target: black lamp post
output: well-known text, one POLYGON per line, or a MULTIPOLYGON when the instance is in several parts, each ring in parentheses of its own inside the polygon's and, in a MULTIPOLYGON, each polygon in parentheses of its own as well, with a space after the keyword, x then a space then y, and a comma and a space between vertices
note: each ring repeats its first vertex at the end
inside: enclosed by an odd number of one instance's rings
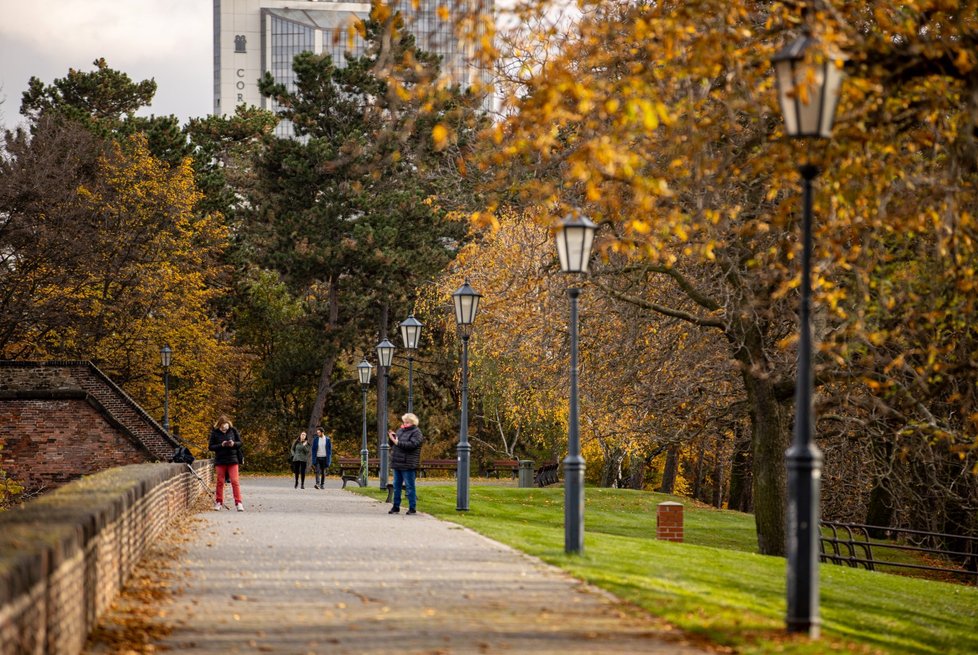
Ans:
MULTIPOLYGON (((567 290, 570 301, 570 388, 568 454, 564 461, 565 493, 565 552, 569 554, 583 552, 584 522, 584 479, 585 463, 580 450, 578 398, 578 304, 579 288, 572 287, 567 290)), ((586 217, 575 213, 564 218, 555 236, 561 270, 566 273, 584 274, 588 272, 591 248, 596 225, 586 217)))
POLYGON ((160 351, 162 365, 164 373, 164 402, 163 425, 164 430, 169 432, 168 390, 168 372, 171 364, 172 350, 168 344, 162 347, 160 351))
MULTIPOLYGON (((787 533, 787 598, 786 627, 789 632, 803 632, 814 638, 819 636, 819 485, 822 454, 813 441, 813 405, 812 334, 810 318, 812 234, 812 181, 820 171, 813 163, 804 163, 798 166, 803 182, 803 204, 801 273, 800 326, 795 404, 796 408, 793 443, 786 453, 788 482, 787 533)), ((841 60, 825 55, 818 62, 809 52, 817 42, 807 34, 790 43, 772 59, 777 81, 779 102, 784 116, 786 134, 793 138, 830 138, 842 77, 841 60)))
POLYGON ((371 377, 372 367, 370 363, 364 358, 357 366, 358 375, 362 390, 363 408, 361 466, 359 480, 359 485, 364 488, 367 484, 368 454, 367 443, 367 393, 371 377))
MULTIPOLYGON (((380 416, 380 423, 378 453, 379 463, 379 485, 381 489, 386 489, 389 476, 389 452, 390 448, 387 435, 388 425, 387 390, 390 384, 378 385, 384 392, 378 400, 380 416)), ((389 381, 389 372, 395 350, 395 346, 385 339, 376 345, 379 370, 377 375, 383 374, 389 381)))
POLYGON ((413 413, 413 353, 417 349, 423 324, 419 321, 412 314, 400 324, 400 326, 404 348, 408 351, 409 369, 408 408, 408 412, 413 413))
POLYGON ((456 321, 462 341, 461 378, 461 412, 459 438, 457 449, 457 511, 469 511, 470 446, 468 438, 468 342, 477 312, 481 296, 466 282, 452 295, 456 321))

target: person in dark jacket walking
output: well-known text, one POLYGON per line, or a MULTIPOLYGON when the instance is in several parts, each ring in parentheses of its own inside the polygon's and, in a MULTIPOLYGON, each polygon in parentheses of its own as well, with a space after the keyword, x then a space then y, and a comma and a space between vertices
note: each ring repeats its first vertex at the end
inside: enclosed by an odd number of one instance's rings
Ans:
POLYGON ((315 489, 325 489, 325 480, 327 471, 331 463, 332 445, 330 437, 324 433, 323 427, 317 428, 317 435, 313 438, 311 448, 311 458, 315 471, 316 478, 315 489))
POLYGON ((307 432, 303 430, 292 444, 291 449, 291 459, 292 469, 295 476, 295 488, 300 488, 300 475, 301 477, 301 488, 304 489, 304 483, 306 472, 307 464, 310 457, 310 445, 307 439, 307 432))
POLYGON ((399 513, 401 500, 402 483, 405 488, 409 507, 407 514, 415 514, 417 500, 415 483, 417 470, 420 465, 421 448, 424 438, 418 426, 418 417, 412 413, 408 413, 402 416, 402 424, 396 433, 390 430, 388 436, 393 446, 391 452, 391 466, 394 472, 393 477, 394 496, 393 505, 389 513, 394 514, 399 513))
POLYGON ((215 479, 216 481, 215 510, 223 510, 223 504, 225 477, 229 478, 237 511, 244 511, 240 490, 239 479, 239 455, 242 444, 242 440, 238 432, 226 415, 220 415, 211 431, 209 439, 209 450, 214 452, 215 479))

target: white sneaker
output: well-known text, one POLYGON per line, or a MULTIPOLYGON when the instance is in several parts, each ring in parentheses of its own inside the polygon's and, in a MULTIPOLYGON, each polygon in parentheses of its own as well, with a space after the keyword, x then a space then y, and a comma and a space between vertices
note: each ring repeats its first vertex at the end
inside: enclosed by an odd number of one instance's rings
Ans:
POLYGON ((237 503, 236 506, 236 508, 238 512, 242 512, 244 511, 244 507, 242 503, 237 503))
POLYGON ((215 503, 214 508, 215 511, 220 511, 223 509, 223 505, 220 503, 215 503))

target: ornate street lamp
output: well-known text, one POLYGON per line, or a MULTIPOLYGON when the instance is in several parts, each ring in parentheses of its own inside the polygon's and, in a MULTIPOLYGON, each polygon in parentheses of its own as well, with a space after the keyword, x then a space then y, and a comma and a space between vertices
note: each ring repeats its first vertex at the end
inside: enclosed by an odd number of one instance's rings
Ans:
MULTIPOLYGON (((585 463, 580 451, 578 396, 578 299, 581 289, 572 287, 567 290, 570 301, 570 387, 568 454, 564 461, 565 493, 565 552, 569 554, 583 552, 584 522, 584 479, 585 463)), ((590 256, 596 225, 585 216, 574 213, 564 218, 555 236, 561 270, 566 273, 584 274, 588 272, 590 256)))
POLYGON ((161 362, 164 372, 164 403, 163 426, 164 430, 169 432, 168 388, 168 373, 172 357, 172 350, 167 343, 160 349, 161 362))
MULTIPOLYGON (((786 453, 788 481, 787 534, 787 601, 786 624, 788 632, 804 632, 814 639, 819 636, 819 485, 822 454, 813 441, 813 406, 812 333, 810 316, 812 235, 812 182, 820 171, 813 163, 803 163, 797 168, 803 180, 803 204, 801 268, 800 327, 795 405, 796 409, 793 443, 786 453)), ((771 59, 776 75, 779 101, 784 118, 786 134, 793 138, 830 138, 833 126, 842 77, 841 59, 823 54, 816 56, 813 52, 818 41, 805 34, 788 45, 771 59)))
POLYGON ((418 347, 421 331, 423 324, 419 321, 412 314, 400 324, 400 327, 404 348, 408 351, 409 369, 408 406, 408 412, 413 413, 413 356, 414 352, 418 347))
POLYGON ((357 366, 358 375, 362 390, 363 410, 362 437, 361 462, 361 466, 359 478, 359 485, 364 488, 367 484, 368 455, 367 442, 367 393, 371 377, 372 367, 370 363, 364 358, 357 366))
POLYGON ((384 391, 378 399, 380 418, 379 441, 378 447, 379 459, 379 485, 381 489, 386 489, 389 476, 389 452, 390 448, 387 437, 388 423, 387 390, 389 386, 389 373, 395 349, 394 345, 385 339, 376 345, 379 370, 377 375, 383 374, 387 383, 378 387, 384 391))
POLYGON ((469 505, 470 445, 468 439, 468 342, 476 315, 478 311, 479 302, 482 296, 473 289, 467 281, 452 295, 457 326, 462 340, 461 379, 461 413, 459 439, 457 450, 457 511, 468 511, 469 505))

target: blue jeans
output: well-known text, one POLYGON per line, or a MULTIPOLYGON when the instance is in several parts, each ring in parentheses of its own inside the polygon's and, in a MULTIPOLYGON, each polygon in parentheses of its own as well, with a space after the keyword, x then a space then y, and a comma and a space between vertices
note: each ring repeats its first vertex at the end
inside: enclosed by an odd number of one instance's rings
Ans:
POLYGON ((406 493, 409 509, 415 509, 417 500, 415 483, 416 475, 416 470, 401 470, 395 469, 393 475, 393 485, 394 489, 393 508, 398 509, 401 503, 401 498, 402 482, 406 489, 406 493))

